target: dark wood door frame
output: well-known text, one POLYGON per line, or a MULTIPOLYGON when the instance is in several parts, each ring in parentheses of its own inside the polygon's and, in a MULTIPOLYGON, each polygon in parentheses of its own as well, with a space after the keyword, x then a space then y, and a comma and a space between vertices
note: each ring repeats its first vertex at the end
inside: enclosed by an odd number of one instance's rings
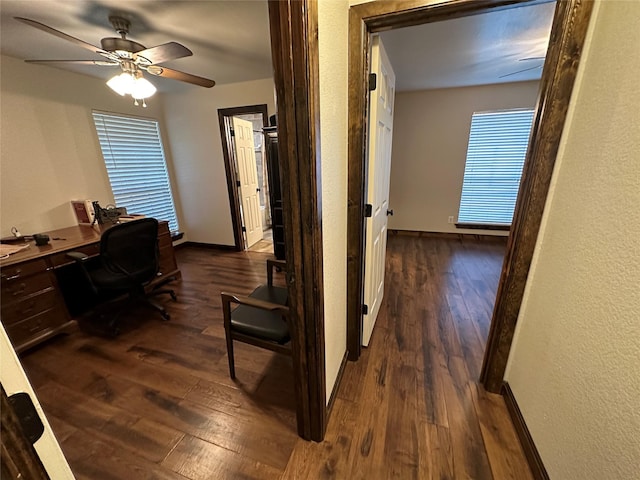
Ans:
MULTIPOLYGON (((538 102, 520 188, 495 305, 480 379, 489 391, 499 393, 502 382, 540 225, 567 111, 593 5, 591 0, 559 0, 556 6, 548 52, 543 71, 538 102)), ((371 2, 351 7, 349 17, 349 133, 348 156, 347 323, 349 360, 358 360, 361 350, 364 255, 364 231, 365 167, 369 54, 370 33, 416 25, 541 2, 534 0, 455 0, 445 3, 428 5, 428 0, 413 0, 398 2, 371 2)))
POLYGON ((324 348, 324 312, 321 185, 320 180, 320 132, 318 79, 317 0, 269 0, 269 11, 272 54, 277 101, 278 147, 282 185, 285 240, 290 307, 293 322, 296 327, 292 333, 294 373, 298 408, 298 431, 303 438, 321 441, 324 437, 327 420, 324 348))
POLYGON ((234 158, 232 154, 232 139, 229 134, 230 130, 227 126, 233 116, 249 114, 262 114, 264 126, 268 126, 268 113, 266 104, 255 105, 218 109, 219 122, 225 168, 234 236, 235 249, 242 252, 245 248, 245 243, 242 231, 243 226, 237 185, 238 180, 236 167, 234 158))

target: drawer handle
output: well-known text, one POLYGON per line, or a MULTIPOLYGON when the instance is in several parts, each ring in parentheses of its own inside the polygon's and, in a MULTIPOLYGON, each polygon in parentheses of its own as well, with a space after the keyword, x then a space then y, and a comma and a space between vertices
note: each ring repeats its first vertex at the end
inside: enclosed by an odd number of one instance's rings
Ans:
POLYGON ((22 313, 26 315, 27 314, 31 313, 34 309, 35 307, 35 303, 31 303, 30 305, 22 310, 22 313))
POLYGON ((14 280, 20 277, 20 273, 22 273, 18 270, 16 274, 8 277, 2 277, 6 280, 9 281, 14 280))
POLYGON ((38 323, 29 327, 29 332, 34 332, 42 329, 42 324, 43 323, 39 322, 38 323))
POLYGON ((25 282, 21 283, 14 288, 9 289, 13 296, 17 296, 22 294, 26 289, 27 286, 25 282))

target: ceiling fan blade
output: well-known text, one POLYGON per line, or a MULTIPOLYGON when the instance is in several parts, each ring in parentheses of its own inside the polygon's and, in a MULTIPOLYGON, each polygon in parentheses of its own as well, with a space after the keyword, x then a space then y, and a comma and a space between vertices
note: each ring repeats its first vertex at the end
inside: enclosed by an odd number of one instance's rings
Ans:
POLYGON ((77 45, 98 54, 103 53, 109 53, 104 50, 98 47, 78 39, 48 26, 39 22, 29 19, 21 17, 13 17, 17 20, 43 31, 76 44, 77 45))
POLYGON ((509 76, 516 75, 516 74, 532 70, 543 67, 541 66, 543 65, 540 65, 536 66, 528 68, 513 72, 503 75, 499 76, 499 78, 504 78, 509 76))
POLYGON ((25 60, 26 63, 45 64, 65 63, 66 64, 92 65, 105 66, 117 66, 121 65, 117 62, 104 61, 96 60, 25 60))
POLYGON ((215 86, 215 81, 202 77, 156 65, 152 65, 146 68, 147 72, 153 75, 185 82, 208 88, 215 86))
POLYGON ((149 64, 156 64, 171 60, 185 57, 193 55, 192 51, 177 42, 169 42, 164 44, 149 48, 138 52, 134 54, 134 58, 138 58, 141 57, 148 61, 149 64))

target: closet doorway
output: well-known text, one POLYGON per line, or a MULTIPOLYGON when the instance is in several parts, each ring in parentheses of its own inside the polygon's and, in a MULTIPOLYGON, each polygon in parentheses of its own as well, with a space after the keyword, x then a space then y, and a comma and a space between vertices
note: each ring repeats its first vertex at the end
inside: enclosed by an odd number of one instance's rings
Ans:
POLYGON ((239 251, 247 250, 268 252, 273 250, 271 209, 269 203, 268 169, 265 152, 263 128, 268 125, 267 104, 227 108, 218 110, 219 121, 233 228, 235 249, 239 251), (238 124, 248 126, 240 131, 238 124), (247 142, 252 145, 246 146, 240 145, 247 142))

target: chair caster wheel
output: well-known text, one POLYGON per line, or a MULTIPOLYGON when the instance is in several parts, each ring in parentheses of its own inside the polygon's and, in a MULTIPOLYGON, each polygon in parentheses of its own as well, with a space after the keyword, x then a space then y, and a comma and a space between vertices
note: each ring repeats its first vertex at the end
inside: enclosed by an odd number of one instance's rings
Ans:
POLYGON ((161 315, 164 321, 169 321, 170 319, 170 314, 166 313, 161 313, 161 315))
POLYGON ((175 292, 171 291, 170 294, 171 297, 173 301, 177 301, 177 294, 176 296, 175 292))

